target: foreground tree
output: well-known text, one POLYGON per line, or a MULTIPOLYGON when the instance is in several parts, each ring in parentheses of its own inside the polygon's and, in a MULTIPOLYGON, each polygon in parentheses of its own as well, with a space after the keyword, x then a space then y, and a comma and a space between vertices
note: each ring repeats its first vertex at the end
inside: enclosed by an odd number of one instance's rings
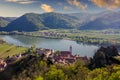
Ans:
POLYGON ((51 66, 50 69, 45 75, 46 80, 67 80, 64 78, 66 78, 62 70, 61 69, 57 69, 55 66, 51 66))
POLYGON ((34 79, 35 80, 44 80, 43 77, 39 76, 34 79))
POLYGON ((91 62, 89 66, 90 69, 99 68, 104 67, 108 65, 115 64, 120 64, 120 61, 119 61, 114 58, 115 56, 119 56, 117 48, 116 48, 113 46, 110 46, 106 47, 100 47, 100 50, 99 48, 95 54, 94 55, 92 59, 91 57, 91 62))

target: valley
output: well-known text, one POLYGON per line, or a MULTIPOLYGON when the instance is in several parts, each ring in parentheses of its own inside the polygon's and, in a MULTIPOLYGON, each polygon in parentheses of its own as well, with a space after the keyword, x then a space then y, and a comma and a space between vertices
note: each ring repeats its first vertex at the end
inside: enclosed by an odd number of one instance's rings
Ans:
POLYGON ((120 0, 0 0, 0 80, 120 80, 120 0))

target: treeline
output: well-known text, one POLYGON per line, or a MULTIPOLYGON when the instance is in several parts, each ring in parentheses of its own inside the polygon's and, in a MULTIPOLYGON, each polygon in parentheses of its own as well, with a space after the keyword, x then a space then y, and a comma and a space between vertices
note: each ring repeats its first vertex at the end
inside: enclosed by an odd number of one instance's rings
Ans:
POLYGON ((117 48, 114 46, 110 46, 106 47, 100 47, 95 53, 92 59, 91 57, 90 60, 89 68, 92 69, 98 68, 105 67, 108 65, 116 64, 120 64, 120 61, 115 58, 116 56, 120 56, 119 55, 117 48))
POLYGON ((82 37, 78 36, 72 36, 68 37, 71 38, 71 39, 76 41, 79 42, 91 44, 98 44, 96 45, 100 44, 99 45, 109 44, 111 43, 107 40, 105 40, 101 38, 92 38, 85 36, 80 36, 82 37))
POLYGON ((54 64, 52 63, 51 59, 48 58, 48 59, 44 57, 44 55, 37 54, 36 55, 34 49, 33 52, 29 51, 25 53, 23 58, 22 58, 17 61, 11 63, 4 71, 0 73, 0 80, 120 80, 120 76, 119 78, 120 72, 120 68, 119 61, 115 59, 114 60, 114 56, 119 56, 117 49, 113 46, 108 46, 110 47, 102 47, 96 52, 88 65, 83 65, 81 61, 79 59, 77 62, 70 65, 66 65, 54 64))

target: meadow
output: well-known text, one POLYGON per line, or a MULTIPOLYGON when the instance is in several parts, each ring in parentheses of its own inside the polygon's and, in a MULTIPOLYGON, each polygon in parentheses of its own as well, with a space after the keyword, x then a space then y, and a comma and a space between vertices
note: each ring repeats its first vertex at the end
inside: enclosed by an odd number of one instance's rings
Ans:
POLYGON ((4 44, 0 44, 0 58, 5 58, 9 56, 11 56, 25 52, 25 51, 28 49, 20 46, 17 46, 5 43, 4 44))

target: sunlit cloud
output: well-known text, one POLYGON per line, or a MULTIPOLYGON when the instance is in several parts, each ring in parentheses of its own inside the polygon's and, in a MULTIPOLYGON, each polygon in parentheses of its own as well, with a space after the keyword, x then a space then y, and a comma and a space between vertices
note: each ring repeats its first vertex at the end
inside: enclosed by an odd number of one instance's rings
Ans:
POLYGON ((79 8, 79 9, 86 10, 87 9, 87 5, 82 3, 77 0, 67 0, 67 2, 71 5, 73 5, 79 8))
POLYGON ((7 0, 5 1, 15 3, 22 4, 30 4, 36 2, 33 0, 7 0))
POLYGON ((41 6, 40 6, 42 10, 44 10, 46 12, 54 12, 54 8, 51 8, 53 7, 47 4, 41 4, 41 6))
POLYGON ((120 0, 91 0, 94 4, 101 8, 105 8, 110 10, 120 8, 120 0))

